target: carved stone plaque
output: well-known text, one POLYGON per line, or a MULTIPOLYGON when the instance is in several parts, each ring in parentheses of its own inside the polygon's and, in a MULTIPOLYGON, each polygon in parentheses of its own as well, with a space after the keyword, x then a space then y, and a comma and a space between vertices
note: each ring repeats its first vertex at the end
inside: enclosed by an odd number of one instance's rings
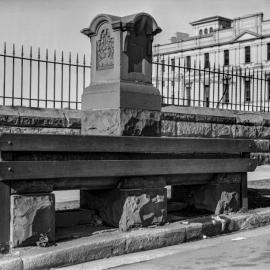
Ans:
POLYGON ((105 29, 101 31, 100 38, 101 39, 96 42, 96 69, 99 70, 108 69, 113 68, 114 64, 114 38, 109 36, 111 35, 110 34, 109 29, 105 29))

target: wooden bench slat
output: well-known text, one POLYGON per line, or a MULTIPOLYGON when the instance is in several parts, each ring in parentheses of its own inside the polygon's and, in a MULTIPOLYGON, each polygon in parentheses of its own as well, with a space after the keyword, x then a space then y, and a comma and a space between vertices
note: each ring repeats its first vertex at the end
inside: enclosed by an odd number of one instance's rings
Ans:
POLYGON ((165 159, 167 160, 159 159, 157 160, 94 160, 50 161, 16 161, 0 162, 0 181, 7 180, 34 179, 45 179, 69 177, 103 177, 126 176, 159 175, 181 174, 200 173, 211 173, 242 172, 253 171, 256 166, 256 161, 249 159, 165 159))
POLYGON ((21 134, 4 134, 0 136, 0 151, 36 151, 59 152, 63 151, 70 152, 122 152, 145 153, 230 153, 251 152, 255 147, 253 140, 248 140, 201 138, 196 139, 192 138, 175 138, 141 137, 107 136, 85 136, 63 135, 21 134))

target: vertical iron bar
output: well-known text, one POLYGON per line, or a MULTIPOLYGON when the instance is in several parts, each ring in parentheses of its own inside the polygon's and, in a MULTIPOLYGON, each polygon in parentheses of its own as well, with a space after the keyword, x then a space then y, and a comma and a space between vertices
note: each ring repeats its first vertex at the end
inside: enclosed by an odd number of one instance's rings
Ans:
POLYGON ((175 103, 175 56, 174 58, 173 65, 172 70, 173 68, 173 83, 172 87, 173 85, 173 91, 172 100, 173 104, 172 102, 173 106, 175 103))
POLYGON ((233 92, 234 78, 234 72, 233 74, 234 70, 232 65, 231 72, 231 95, 229 95, 229 101, 231 104, 231 111, 233 108, 233 92))
POLYGON ((181 72, 180 63, 180 58, 179 56, 178 63, 178 104, 176 105, 180 105, 180 89, 181 89, 180 85, 181 81, 180 83, 181 79, 180 72, 181 72))
POLYGON ((165 64, 164 55, 163 58, 161 62, 161 66, 162 64, 161 69, 162 73, 161 74, 161 81, 162 79, 161 85, 161 89, 162 103, 163 106, 164 102, 164 78, 165 64))
POLYGON ((196 92, 195 88, 196 74, 196 61, 194 61, 193 66, 194 67, 193 70, 193 106, 196 106, 196 92))
POLYGON ((4 63, 3 70, 3 105, 5 105, 6 91, 6 41, 4 44, 4 60, 3 65, 4 63))
POLYGON ((21 73, 21 80, 20 84, 21 82, 21 86, 20 101, 20 106, 24 105, 23 104, 23 59, 24 55, 23 46, 22 44, 21 51, 21 71, 20 69, 21 73))
POLYGON ((46 54, 45 69, 46 67, 45 72, 45 108, 47 108, 48 98, 48 49, 46 49, 46 54))
MULTIPOLYGON (((246 110, 246 106, 247 96, 246 90, 244 96, 243 94, 244 98, 244 103, 243 101, 244 107, 244 112, 246 110)), ((246 84, 247 77, 246 66, 245 69, 245 74, 244 72, 245 84, 246 84)))
POLYGON ((61 110, 63 107, 63 69, 64 55, 62 50, 61 55, 61 110))
POLYGON ((203 107, 205 107, 207 105, 206 100, 206 94, 205 89, 206 91, 205 87, 206 89, 205 84, 205 75, 206 71, 205 73, 205 68, 204 66, 203 73, 203 107))
POLYGON ((240 96, 239 101, 239 109, 241 112, 241 108, 242 96, 242 70, 240 66, 239 73, 239 81, 240 79, 239 84, 240 89, 239 96, 240 96))
POLYGON ((30 53, 29 68, 30 72, 29 77, 29 107, 31 107, 32 103, 31 105, 32 93, 32 45, 30 48, 30 53))
POLYGON ((78 54, 77 52, 76 61, 76 109, 78 109, 78 71, 79 59, 78 54))
POLYGON ((40 99, 40 48, 38 48, 38 83, 37 81, 38 85, 38 90, 37 103, 37 107, 39 107, 40 99))
POLYGON ((157 59, 156 66, 156 87, 158 90, 159 87, 158 82, 158 78, 159 64, 159 56, 155 59, 157 59))
POLYGON ((261 74, 260 79, 261 92, 260 90, 261 93, 260 100, 260 112, 262 109, 263 103, 262 105, 263 101, 263 71, 261 67, 261 69, 260 76, 261 74))
POLYGON ((215 64, 214 62, 213 73, 213 77, 212 75, 213 79, 213 88, 212 86, 213 92, 213 108, 215 108, 215 73, 216 71, 215 64))
POLYGON ((15 80, 15 44, 13 44, 12 60, 12 98, 11 96, 12 100, 12 106, 14 106, 14 95, 15 87, 15 83, 14 78, 15 80))
POLYGON ((184 79, 183 92, 183 104, 185 107, 186 103, 186 66, 187 62, 186 64, 186 59, 184 59, 184 72, 183 77, 184 75, 183 81, 184 79))
POLYGON ((167 62, 167 105, 170 104, 169 101, 169 95, 170 81, 169 79, 170 75, 170 57, 168 57, 167 62))
POLYGON ((69 68, 68 75, 69 73, 68 77, 69 75, 68 90, 68 107, 70 110, 71 106, 70 108, 71 102, 71 51, 69 54, 69 62, 68 64, 69 68))
POLYGON ((253 67, 252 82, 252 99, 251 110, 254 111, 254 107, 255 95, 255 80, 254 76, 255 76, 254 72, 254 68, 253 67))
POLYGON ((85 89, 85 66, 86 64, 85 55, 84 53, 83 62, 83 86, 85 89))
POLYGON ((238 90, 238 70, 236 67, 235 78, 235 110, 237 110, 237 104, 238 106, 237 102, 237 98, 238 94, 237 96, 238 90))
POLYGON ((257 97, 256 102, 256 111, 258 111, 258 102, 259 96, 258 98, 259 84, 259 71, 257 68, 257 75, 256 82, 257 80, 256 84, 257 88, 256 93, 256 99, 257 97))
POLYGON ((53 70, 54 70, 53 73, 54 73, 53 78, 53 108, 55 108, 56 104, 56 50, 54 50, 54 55, 53 70))
POLYGON ((210 73, 211 69, 210 62, 209 60, 208 73, 208 85, 209 83, 208 87, 209 91, 208 96, 209 101, 208 102, 209 106, 207 107, 212 107, 210 105, 210 101, 211 93, 210 95, 211 90, 210 92, 211 88, 211 84, 210 73))
POLYGON ((199 59, 199 76, 198 80, 199 88, 198 99, 199 103, 198 101, 198 106, 201 107, 201 62, 199 59))
POLYGON ((217 70, 218 74, 218 99, 217 97, 218 102, 216 107, 219 108, 220 100, 220 64, 218 67, 218 72, 217 70))

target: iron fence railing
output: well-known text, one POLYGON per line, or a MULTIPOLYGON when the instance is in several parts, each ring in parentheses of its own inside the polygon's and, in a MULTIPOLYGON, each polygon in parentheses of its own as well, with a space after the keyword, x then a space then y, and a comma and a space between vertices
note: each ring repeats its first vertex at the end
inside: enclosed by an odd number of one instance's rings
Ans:
POLYGON ((9 49, 4 42, 3 50, 0 49, 0 105, 23 106, 32 107, 59 108, 80 109, 81 95, 84 87, 89 84, 90 78, 90 65, 84 54, 81 58, 78 54, 69 53, 67 58, 63 51, 59 55, 55 50, 50 54, 47 48, 44 52, 39 48, 35 50, 31 47, 26 51, 22 46, 17 54, 14 43, 9 49))
POLYGON ((269 112, 270 108, 270 73, 265 70, 260 66, 249 68, 230 66, 217 66, 213 65, 211 68, 209 61, 202 67, 200 62, 197 67, 195 63, 192 66, 190 62, 181 61, 180 59, 158 58, 153 63, 153 84, 161 91, 163 106, 171 105, 184 106, 192 106, 216 108, 250 111, 265 111, 269 112))
MULTIPOLYGON (((173 58, 158 58, 153 61, 153 84, 159 89, 162 96, 162 105, 191 106, 217 108, 250 111, 270 111, 270 71, 263 69, 261 65, 251 68, 247 68, 231 66, 210 66, 210 62, 205 62, 203 66, 179 59, 173 58)), ((44 52, 39 49, 35 50, 31 47, 25 52, 23 45, 17 54, 14 46, 8 47, 4 42, 3 50, 0 49, 0 105, 55 108, 81 109, 81 95, 85 86, 89 85, 91 65, 84 54, 81 58, 78 54, 70 54, 66 55, 62 52, 58 53, 54 50, 51 54, 47 48, 44 52)))

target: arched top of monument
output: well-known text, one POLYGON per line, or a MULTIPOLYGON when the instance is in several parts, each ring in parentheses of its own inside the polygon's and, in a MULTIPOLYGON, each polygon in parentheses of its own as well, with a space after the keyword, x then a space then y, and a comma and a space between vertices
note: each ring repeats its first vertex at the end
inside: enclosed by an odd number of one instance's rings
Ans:
POLYGON ((123 31, 126 31, 133 27, 136 23, 143 19, 148 19, 148 21, 151 21, 152 25, 152 33, 148 33, 154 35, 155 35, 161 32, 162 31, 160 27, 158 26, 156 21, 151 15, 147 13, 142 12, 140 13, 134 14, 122 17, 117 16, 108 14, 100 14, 95 17, 92 21, 89 27, 90 28, 85 28, 81 30, 82 33, 90 37, 97 34, 99 26, 105 22, 111 24, 112 28, 115 30, 119 29, 123 31))

